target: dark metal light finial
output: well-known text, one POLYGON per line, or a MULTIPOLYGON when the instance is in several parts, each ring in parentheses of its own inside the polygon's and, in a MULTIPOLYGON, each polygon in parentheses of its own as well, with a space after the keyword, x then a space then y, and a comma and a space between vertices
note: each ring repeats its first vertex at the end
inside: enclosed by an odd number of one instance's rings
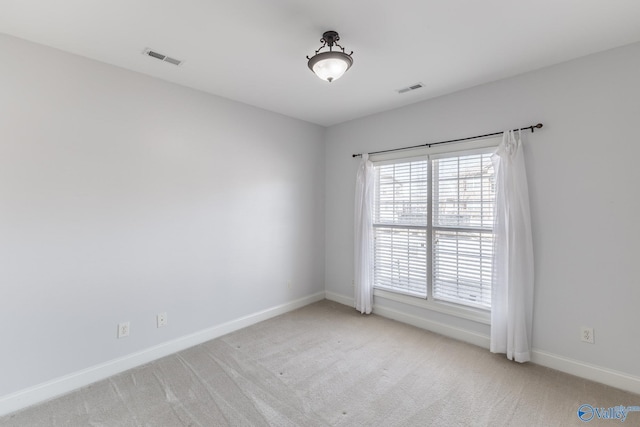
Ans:
POLYGON ((326 44, 330 47, 332 47, 336 42, 340 40, 339 34, 335 31, 330 30, 323 33, 323 38, 322 36, 321 42, 327 43, 326 44))

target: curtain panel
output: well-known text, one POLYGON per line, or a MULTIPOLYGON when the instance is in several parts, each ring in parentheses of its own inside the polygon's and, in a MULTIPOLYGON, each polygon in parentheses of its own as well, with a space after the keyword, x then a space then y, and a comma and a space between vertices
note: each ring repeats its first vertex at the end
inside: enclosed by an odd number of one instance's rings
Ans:
POLYGON ((355 269, 354 276, 355 308, 363 314, 371 314, 373 305, 373 213, 375 176, 374 167, 367 154, 362 154, 362 158, 358 169, 356 182, 354 220, 354 265, 355 269))
POLYGON ((490 352, 505 353, 508 359, 520 362, 531 361, 534 270, 533 248, 528 189, 521 136, 521 132, 505 131, 502 142, 492 157, 496 179, 495 247, 494 251, 491 322, 490 352))

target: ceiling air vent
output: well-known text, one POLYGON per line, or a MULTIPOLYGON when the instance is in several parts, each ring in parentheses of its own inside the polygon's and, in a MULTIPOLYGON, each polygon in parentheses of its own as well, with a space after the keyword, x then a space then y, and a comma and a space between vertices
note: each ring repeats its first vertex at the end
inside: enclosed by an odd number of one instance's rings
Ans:
POLYGON ((410 91, 412 91, 423 87, 425 86, 421 83, 417 83, 407 87, 399 89, 396 91, 400 94, 406 93, 410 91))
POLYGON ((154 51, 148 48, 146 48, 143 52, 143 54, 160 60, 166 62, 170 63, 177 66, 182 65, 183 61, 176 59, 154 51))

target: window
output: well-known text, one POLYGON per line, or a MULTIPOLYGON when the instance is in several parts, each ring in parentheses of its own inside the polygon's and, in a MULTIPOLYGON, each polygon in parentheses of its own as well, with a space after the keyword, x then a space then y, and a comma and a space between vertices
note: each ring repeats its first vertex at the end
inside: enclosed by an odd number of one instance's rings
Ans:
POLYGON ((495 200, 494 174, 489 151, 483 150, 375 163, 376 185, 373 227, 374 235, 374 287, 417 297, 449 302, 487 309, 491 306, 492 259, 493 253, 493 215, 495 200))

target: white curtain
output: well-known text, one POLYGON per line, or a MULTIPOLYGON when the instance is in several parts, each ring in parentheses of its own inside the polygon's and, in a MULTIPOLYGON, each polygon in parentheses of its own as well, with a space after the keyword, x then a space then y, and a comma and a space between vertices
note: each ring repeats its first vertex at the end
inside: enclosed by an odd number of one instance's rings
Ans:
POLYGON ((373 306, 373 235, 372 220, 373 212, 375 175, 372 162, 368 160, 368 154, 362 154, 362 159, 358 169, 356 182, 354 227, 355 233, 354 249, 355 247, 354 260, 355 270, 354 275, 355 297, 355 308, 363 314, 370 314, 373 306))
POLYGON ((490 352, 507 354, 507 359, 524 362, 531 360, 534 265, 528 190, 521 136, 521 132, 505 131, 501 143, 492 158, 496 179, 496 209, 495 222, 494 275, 492 298, 490 352))

